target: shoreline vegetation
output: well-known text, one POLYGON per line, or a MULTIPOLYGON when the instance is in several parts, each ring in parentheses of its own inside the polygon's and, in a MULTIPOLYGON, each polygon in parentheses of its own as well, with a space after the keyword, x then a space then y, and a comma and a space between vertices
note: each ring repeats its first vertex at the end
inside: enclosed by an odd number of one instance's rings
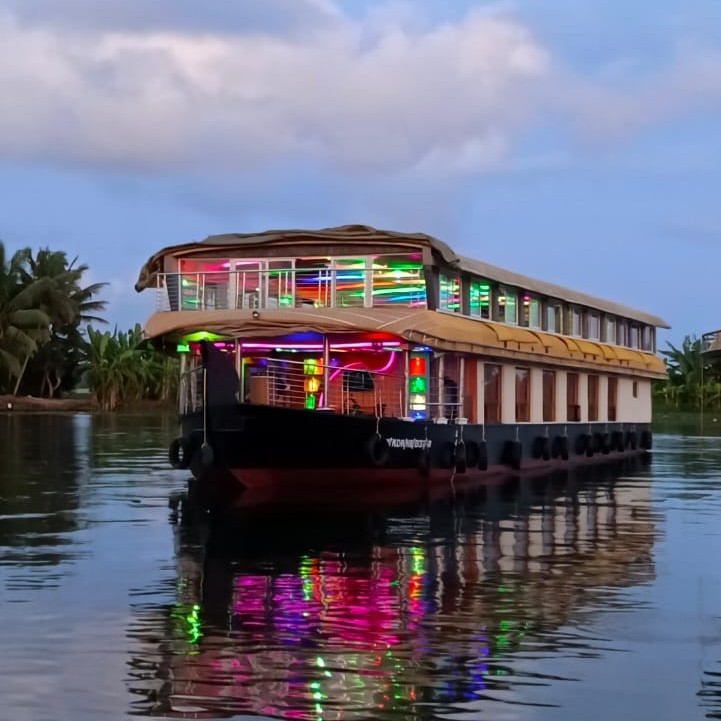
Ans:
POLYGON ((97 409, 109 411, 146 402, 167 403, 175 396, 178 382, 178 361, 145 343, 140 324, 127 331, 100 331, 96 326, 108 324, 102 316, 107 302, 97 298, 108 283, 83 284, 83 277, 89 267, 68 259, 65 252, 41 248, 35 253, 28 247, 9 255, 0 240, 0 396, 3 400, 0 411, 11 409, 36 410, 97 409), (79 389, 88 389, 89 398, 80 397, 79 389))
MULTIPOLYGON (((68 259, 65 252, 41 248, 35 253, 26 247, 9 256, 0 240, 0 413, 11 411, 108 411, 150 407, 172 409, 179 382, 179 362, 177 358, 164 354, 145 341, 140 323, 127 331, 99 331, 95 326, 107 324, 102 316, 107 302, 97 298, 108 283, 81 284, 88 267, 68 259)), ((653 422, 684 412, 698 418, 702 411, 721 417, 721 361, 704 354, 701 338, 686 336, 679 348, 667 342, 667 349, 659 351, 666 365, 667 377, 653 384, 653 422)))
MULTIPOLYGON (((7 395, 0 395, 0 414, 23 413, 104 413, 109 411, 100 407, 96 399, 91 395, 80 397, 76 396, 61 398, 42 398, 30 396, 15 396, 7 395)), ((147 399, 140 399, 127 404, 120 408, 113 409, 113 411, 122 412, 149 411, 156 410, 163 413, 171 413, 175 411, 174 405, 165 400, 147 399)))

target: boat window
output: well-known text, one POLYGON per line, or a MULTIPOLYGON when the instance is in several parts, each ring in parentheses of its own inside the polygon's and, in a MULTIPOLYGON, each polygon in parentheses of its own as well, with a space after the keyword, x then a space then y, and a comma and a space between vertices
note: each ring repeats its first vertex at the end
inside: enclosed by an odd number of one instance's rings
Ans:
POLYGON ((402 255, 386 255, 374 256, 372 264, 372 306, 393 305, 398 305, 414 307, 426 307, 426 292, 421 253, 410 253, 402 255))
POLYGON ((293 271, 294 261, 291 259, 283 260, 271 260, 267 262, 266 285, 266 295, 265 307, 270 308, 278 308, 293 307, 294 303, 294 275, 293 271))
POLYGON ((491 286, 489 281, 481 279, 473 279, 470 283, 469 311, 472 316, 488 319, 491 319, 491 286))
POLYGON ((607 393, 608 401, 608 421, 613 422, 617 420, 617 407, 618 385, 617 377, 611 376, 608 379, 607 393))
POLYGON ((458 276, 453 276, 440 274, 439 281, 440 290, 439 299, 439 308, 445 310, 449 310, 453 312, 459 313, 461 309, 460 300, 460 281, 458 276))
POLYGON ((500 286, 496 298, 496 311, 493 319, 510 324, 518 324, 517 296, 516 292, 510 289, 500 286))
POLYGON ((484 423, 501 423, 501 375, 502 369, 500 365, 487 363, 484 366, 484 423))
POLYGON ((541 328, 541 305, 539 299, 528 294, 523 294, 522 299, 522 315, 521 324, 526 327, 535 328, 541 328))
POLYGON ((579 377, 577 373, 567 373, 566 379, 567 401, 567 421, 572 422, 577 422, 581 420, 580 406, 579 401, 579 377))
POLYGON ((635 324, 631 324, 629 330, 629 341, 628 345, 632 348, 640 348, 640 330, 639 326, 635 324))
POLYGON ((616 344, 617 339, 616 332, 616 317, 611 315, 606 315, 604 321, 604 332, 602 338, 603 341, 612 344, 616 344))
POLYGON ((586 325, 586 330, 585 337, 594 340, 600 340, 600 315, 598 312, 588 310, 585 315, 586 325))
POLYGON ((544 370, 543 373, 543 422, 555 422, 555 411, 556 395, 555 391, 556 377, 556 371, 544 370))
POLYGON ((334 263, 334 306, 339 308, 348 307, 364 307, 366 303, 366 279, 368 274, 365 258, 335 258, 334 263))
POLYGON ((515 370, 515 420, 518 422, 526 422, 530 421, 530 369, 517 367, 515 370))
POLYGON ((330 305, 331 293, 332 263, 329 258, 300 258, 295 260, 295 303, 296 307, 306 306, 311 307, 326 307, 330 305))
POLYGON ((222 258, 211 259, 181 259, 179 263, 179 274, 169 274, 167 278, 168 296, 171 309, 191 310, 226 309, 231 301, 229 285, 230 276, 228 259, 222 258))
POLYGON ((655 329, 653 326, 645 325, 642 328, 642 350, 650 352, 655 352, 655 329))
POLYGON ((568 334, 573 336, 580 337, 582 336, 582 314, 580 308, 576 307, 571 307, 568 322, 569 320, 568 334))
POLYGON ((588 407, 588 421, 591 422, 598 421, 599 388, 599 375, 588 375, 587 381, 588 407))
POLYGON ((622 346, 627 346, 628 339, 627 332, 627 321, 619 319, 617 323, 617 345, 622 346))
POLYGON ((563 332, 563 305, 557 301, 550 300, 546 303, 545 312, 545 325, 544 329, 550 332, 561 333, 563 332))

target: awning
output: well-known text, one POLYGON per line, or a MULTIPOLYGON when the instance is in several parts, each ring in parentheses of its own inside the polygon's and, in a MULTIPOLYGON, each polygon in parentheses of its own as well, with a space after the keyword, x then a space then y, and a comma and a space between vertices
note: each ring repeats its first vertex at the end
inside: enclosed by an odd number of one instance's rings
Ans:
POLYGON ((492 330, 498 341, 504 344, 511 342, 515 343, 519 346, 527 345, 532 346, 544 345, 540 340, 539 335, 527 329, 516 326, 508 325, 483 320, 479 322, 492 330))
POLYGON ((378 308, 337 309, 327 308, 257 310, 161 311, 152 315, 145 327, 146 337, 174 343, 183 336, 198 331, 206 331, 233 338, 272 338, 294 333, 312 332, 333 335, 381 332, 413 344, 430 346, 444 350, 501 357, 522 358, 529 362, 546 362, 550 359, 578 363, 620 371, 632 369, 653 377, 665 377, 665 368, 661 359, 652 354, 599 343, 466 317, 455 314, 419 309, 382 307, 378 308))
POLYGON ((589 355, 598 360, 604 360, 605 356, 599 344, 583 339, 574 339, 575 343, 583 353, 589 355))
POLYGON ((561 340, 566 346, 569 352, 570 357, 577 358, 584 358, 584 352, 578 344, 577 340, 575 339, 564 336, 559 336, 561 340))

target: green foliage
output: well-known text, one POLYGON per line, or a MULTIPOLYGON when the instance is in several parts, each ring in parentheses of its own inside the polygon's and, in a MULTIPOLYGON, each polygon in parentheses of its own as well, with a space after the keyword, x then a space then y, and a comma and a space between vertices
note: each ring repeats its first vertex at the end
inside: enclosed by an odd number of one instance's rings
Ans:
POLYGON ((8 258, 4 246, 0 241, 0 392, 50 397, 74 390, 85 376, 102 409, 113 409, 119 405, 147 399, 166 401, 173 397, 177 388, 177 361, 142 345, 142 332, 139 325, 127 332, 101 332, 88 325, 105 323, 101 315, 107 302, 96 299, 106 283, 83 284, 83 279, 89 268, 75 258, 69 261, 65 252, 42 248, 34 255, 30 248, 21 249, 8 258))
POLYGON ((87 374, 88 385, 102 410, 113 410, 120 405, 125 405, 142 400, 156 400, 166 402, 174 395, 177 389, 178 367, 177 360, 164 356, 142 342, 143 338, 140 325, 126 332, 115 330, 111 333, 94 330, 91 326, 86 327, 89 347, 87 374))
POLYGON ((664 358, 668 375, 666 379, 655 384, 654 394, 657 407, 680 410, 721 410, 721 365, 715 357, 704 353, 701 339, 694 336, 686 336, 683 340, 680 348, 667 342, 668 349, 660 351, 664 358))
POLYGON ((17 251, 11 258, 7 258, 4 244, 0 241, 0 392, 7 392, 10 385, 20 377, 27 361, 50 337, 50 319, 44 308, 43 299, 47 292, 47 283, 30 277, 27 272, 31 256, 29 248, 17 251))

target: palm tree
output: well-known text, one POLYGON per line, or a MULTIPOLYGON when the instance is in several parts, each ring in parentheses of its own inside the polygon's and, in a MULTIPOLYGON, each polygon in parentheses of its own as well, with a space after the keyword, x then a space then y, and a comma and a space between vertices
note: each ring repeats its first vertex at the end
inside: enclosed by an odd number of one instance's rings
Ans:
POLYGON ((19 389, 23 375, 29 363, 28 373, 32 387, 39 383, 40 396, 47 393, 51 398, 61 385, 72 388, 78 383, 86 351, 87 343, 80 329, 82 323, 106 323, 97 313, 105 309, 106 302, 92 299, 108 284, 96 283, 83 287, 79 284, 88 268, 85 264, 77 265, 77 257, 68 263, 66 252, 39 249, 35 257, 29 256, 28 269, 24 277, 24 282, 43 281, 42 308, 50 319, 49 327, 50 335, 49 341, 34 357, 27 356, 21 373, 17 380, 15 392, 19 389))
POLYGON ((716 406, 719 402, 719 369, 713 358, 703 353, 702 339, 693 336, 685 336, 679 348, 667 341, 668 349, 659 351, 665 358, 668 377, 664 384, 658 391, 661 396, 676 407, 687 405, 703 408, 710 404, 716 406))
POLYGON ((4 244, 0 240, 0 368, 7 382, 22 375, 23 367, 27 361, 50 336, 49 329, 50 319, 41 306, 41 299, 45 291, 45 283, 38 281, 26 282, 26 276, 32 251, 28 248, 17 251, 8 259, 4 244))

